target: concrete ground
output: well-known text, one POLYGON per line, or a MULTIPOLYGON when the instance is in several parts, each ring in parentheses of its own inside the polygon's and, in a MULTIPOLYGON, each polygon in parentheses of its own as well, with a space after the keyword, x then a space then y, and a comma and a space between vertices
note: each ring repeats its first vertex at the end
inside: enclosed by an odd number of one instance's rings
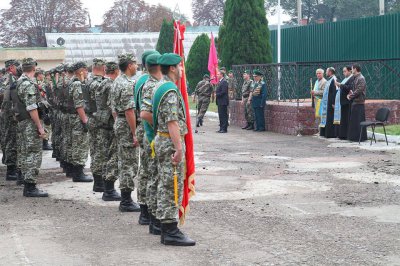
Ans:
MULTIPOLYGON (((193 198, 184 231, 198 242, 196 246, 187 248, 162 246, 159 242, 159 238, 148 234, 148 228, 137 224, 138 214, 120 213, 115 202, 109 203, 101 201, 101 193, 91 193, 91 184, 75 184, 64 176, 48 152, 44 156, 43 169, 40 176, 40 186, 49 192, 51 197, 43 199, 23 198, 21 188, 9 182, 0 180, 0 265, 400 265, 400 166, 399 146, 380 143, 371 146, 367 143, 361 145, 335 140, 327 140, 316 137, 298 137, 245 131, 238 128, 229 128, 229 134, 216 134, 217 122, 213 117, 195 135, 197 172, 196 185, 197 195, 193 198)), ((1 177, 6 169, 1 167, 1 177)))

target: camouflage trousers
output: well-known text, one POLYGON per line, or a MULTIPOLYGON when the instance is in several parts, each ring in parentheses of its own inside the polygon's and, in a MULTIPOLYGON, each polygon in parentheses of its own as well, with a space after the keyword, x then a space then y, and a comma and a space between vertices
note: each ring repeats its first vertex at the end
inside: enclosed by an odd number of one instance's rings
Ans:
POLYGON ((60 157, 63 161, 71 163, 70 162, 71 158, 68 157, 68 150, 72 149, 70 148, 71 142, 70 144, 71 135, 70 128, 69 123, 70 125, 69 118, 69 114, 65 113, 61 113, 60 118, 60 124, 61 122, 60 129, 61 133, 60 140, 60 157))
MULTIPOLYGON (((157 161, 158 173, 157 202, 157 213, 156 217, 163 223, 169 223, 178 222, 179 218, 179 207, 183 196, 184 170, 185 165, 184 158, 182 160, 177 166, 174 166, 171 161, 171 155, 175 153, 174 146, 170 138, 159 136, 155 136, 155 148, 157 161), (175 171, 177 175, 178 195, 178 204, 175 203, 174 182, 174 175, 175 171)), ((182 140, 183 154, 185 154, 185 144, 183 138, 182 140)))
POLYGON ((96 122, 93 116, 89 115, 89 144, 90 150, 91 164, 90 166, 92 174, 101 176, 102 174, 102 165, 99 159, 99 140, 97 135, 98 133, 99 128, 96 126, 96 122))
POLYGON ((198 100, 198 119, 203 119, 208 109, 210 102, 210 98, 208 97, 199 97, 198 100))
POLYGON ((2 133, 1 146, 3 150, 3 164, 8 166, 13 165, 17 165, 17 133, 18 123, 15 119, 14 116, 6 112, 2 114, 2 129, 3 127, 2 133))
POLYGON ((156 158, 152 158, 151 155, 152 151, 150 145, 150 144, 146 136, 144 136, 144 140, 145 152, 146 153, 145 157, 147 157, 147 170, 148 176, 146 196, 147 203, 149 211, 149 212, 155 216, 157 215, 157 199, 158 179, 158 175, 157 162, 156 158))
POLYGON ((71 132, 70 137, 70 144, 71 142, 70 153, 68 149, 68 155, 71 160, 70 163, 76 165, 85 166, 89 153, 89 137, 87 132, 84 132, 84 128, 81 122, 81 120, 78 114, 70 114, 69 116, 70 128, 71 132))
POLYGON ((106 156, 106 160, 103 169, 103 176, 104 180, 108 181, 112 181, 114 182, 118 179, 119 175, 118 164, 118 149, 117 140, 116 138, 113 130, 110 130, 100 129, 99 134, 104 142, 104 153, 106 156))
POLYGON ((255 119, 254 112, 254 110, 250 102, 249 103, 249 98, 245 98, 244 101, 245 114, 245 118, 247 123, 254 123, 255 119))
POLYGON ((24 181, 27 183, 31 183, 36 184, 40 169, 42 161, 42 139, 39 137, 36 125, 34 123, 32 119, 27 119, 18 123, 21 133, 20 132, 21 140, 21 152, 20 154, 21 170, 24 176, 24 181))
POLYGON ((56 158, 60 158, 61 156, 61 151, 60 153, 62 138, 62 114, 59 110, 55 110, 53 111, 52 124, 52 132, 51 139, 53 150, 53 157, 56 158))
POLYGON ((138 167, 138 149, 135 148, 133 142, 133 136, 130 129, 125 117, 117 117, 114 126, 115 135, 117 140, 118 152, 118 170, 119 174, 120 186, 121 191, 133 191, 135 187, 134 183, 134 179, 137 173, 138 167))

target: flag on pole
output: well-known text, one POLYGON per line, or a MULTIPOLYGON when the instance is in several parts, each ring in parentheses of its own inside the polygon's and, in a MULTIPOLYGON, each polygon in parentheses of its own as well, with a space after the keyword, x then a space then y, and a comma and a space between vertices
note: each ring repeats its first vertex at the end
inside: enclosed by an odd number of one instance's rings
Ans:
POLYGON ((217 75, 218 69, 218 58, 216 49, 215 42, 213 35, 213 33, 211 33, 211 43, 210 48, 208 65, 208 69, 210 73, 211 84, 215 84, 214 85, 218 83, 217 75))
MULTIPOLYGON (((187 90, 185 67, 184 60, 182 60, 181 65, 182 63, 183 73, 182 77, 177 83, 178 88, 179 88, 184 100, 186 113, 187 114, 186 121, 188 132, 185 137, 186 152, 185 156, 186 160, 186 164, 185 171, 186 169, 183 192, 183 197, 182 201, 180 205, 179 214, 180 224, 184 224, 186 215, 189 210, 189 201, 191 197, 195 194, 195 182, 194 178, 195 174, 194 149, 193 135, 192 131, 189 106, 189 102, 187 90)), ((181 25, 179 21, 174 21, 174 53, 178 54, 184 59, 184 50, 183 46, 184 34, 186 29, 185 25, 181 25)))

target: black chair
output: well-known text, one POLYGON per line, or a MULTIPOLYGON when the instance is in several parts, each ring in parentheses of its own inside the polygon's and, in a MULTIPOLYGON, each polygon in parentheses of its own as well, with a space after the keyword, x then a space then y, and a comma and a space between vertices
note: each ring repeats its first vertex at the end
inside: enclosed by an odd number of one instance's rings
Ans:
POLYGON ((362 134, 362 130, 365 126, 367 129, 370 125, 371 127, 373 132, 370 145, 372 145, 373 138, 376 144, 375 130, 375 126, 383 126, 386 142, 388 146, 388 142, 386 133, 385 124, 388 120, 390 112, 390 109, 386 108, 380 108, 377 112, 375 117, 375 121, 365 121, 360 123, 360 134, 359 143, 360 145, 362 134))

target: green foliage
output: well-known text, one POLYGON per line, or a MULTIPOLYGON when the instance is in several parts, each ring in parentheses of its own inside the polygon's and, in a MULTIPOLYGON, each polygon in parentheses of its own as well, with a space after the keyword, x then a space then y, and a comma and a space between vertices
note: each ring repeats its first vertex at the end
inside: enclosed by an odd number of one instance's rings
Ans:
POLYGON ((190 92, 194 91, 195 87, 199 81, 203 79, 204 74, 208 73, 208 63, 210 44, 210 40, 207 34, 202 34, 196 38, 193 44, 189 53, 186 65, 186 69, 187 79, 189 83, 190 88, 190 92))
POLYGON ((240 0, 227 0, 225 6, 223 24, 220 28, 219 35, 219 55, 223 65, 230 69, 232 65, 241 64, 263 64, 272 62, 272 50, 270 42, 270 34, 263 0, 242 1, 240 0))
POLYGON ((165 53, 172 53, 173 51, 174 34, 174 30, 173 21, 168 21, 164 19, 162 24, 158 41, 157 40, 156 50, 162 54, 165 53))
MULTIPOLYGON (((387 135, 394 135, 399 136, 400 134, 400 125, 388 125, 390 126, 386 126, 386 131, 387 135)), ((384 132, 383 127, 377 127, 375 131, 376 133, 380 133, 383 134, 384 132)))

